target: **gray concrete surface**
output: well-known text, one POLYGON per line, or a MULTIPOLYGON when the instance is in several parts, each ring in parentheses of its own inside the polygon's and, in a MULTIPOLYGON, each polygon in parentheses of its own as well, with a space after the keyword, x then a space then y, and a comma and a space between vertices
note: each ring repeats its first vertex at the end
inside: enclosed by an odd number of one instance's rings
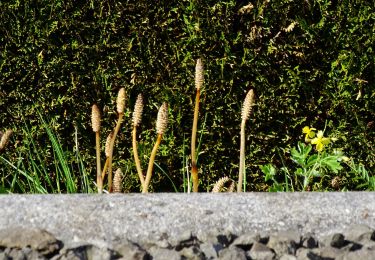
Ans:
POLYGON ((70 195, 0 195, 0 229, 12 227, 35 227, 44 229, 50 232, 57 238, 63 241, 80 242, 88 242, 98 246, 110 246, 128 240, 140 243, 156 243, 162 246, 168 243, 172 245, 176 242, 188 237, 192 234, 201 239, 206 239, 213 233, 230 233, 238 235, 257 232, 264 234, 291 229, 304 234, 309 232, 319 237, 341 231, 354 224, 365 224, 375 229, 375 192, 349 192, 345 193, 285 193, 205 194, 136 194, 86 195, 82 194, 70 195))

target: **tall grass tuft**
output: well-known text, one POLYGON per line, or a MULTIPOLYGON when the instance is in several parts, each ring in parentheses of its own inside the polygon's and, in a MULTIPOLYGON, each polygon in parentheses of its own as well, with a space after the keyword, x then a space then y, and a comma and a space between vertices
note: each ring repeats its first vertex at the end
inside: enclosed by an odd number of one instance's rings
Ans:
MULTIPOLYGON (((48 124, 39 113, 39 118, 51 144, 52 150, 52 154, 54 157, 54 164, 46 164, 46 158, 49 154, 45 146, 38 145, 35 141, 34 135, 27 125, 24 126, 22 136, 22 145, 27 149, 19 150, 18 157, 14 163, 1 156, 0 159, 6 166, 10 168, 9 175, 13 179, 6 184, 10 188, 6 188, 6 192, 39 193, 75 193, 79 192, 78 183, 89 183, 88 177, 85 173, 85 169, 84 164, 80 157, 77 144, 76 151, 76 168, 71 161, 71 153, 63 150, 58 137, 52 130, 49 123, 48 124), (78 169, 83 176, 73 175, 74 169, 78 169)), ((87 187, 80 192, 92 190, 87 187)))
POLYGON ((145 185, 143 186, 142 193, 147 193, 150 182, 152 175, 153 167, 155 158, 157 151, 162 139, 162 137, 165 132, 167 128, 168 122, 168 107, 167 103, 164 102, 160 108, 158 112, 157 119, 156 127, 157 133, 157 140, 152 150, 148 166, 148 168, 145 180, 145 185))
POLYGON ((249 118, 252 107, 254 104, 254 92, 252 88, 247 94, 243 105, 241 115, 242 119, 241 124, 241 133, 240 154, 239 175, 238 179, 237 188, 237 192, 241 192, 242 190, 242 184, 244 187, 244 191, 246 183, 244 182, 244 178, 246 178, 245 173, 245 130, 246 122, 249 118))
POLYGON ((191 150, 192 170, 193 192, 198 192, 198 188, 199 182, 197 162, 196 153, 196 138, 198 119, 199 110, 200 94, 200 90, 203 84, 204 79, 203 70, 203 64, 201 60, 202 59, 198 59, 196 63, 195 72, 195 81, 196 95, 195 102, 194 115, 192 131, 191 146, 191 150))

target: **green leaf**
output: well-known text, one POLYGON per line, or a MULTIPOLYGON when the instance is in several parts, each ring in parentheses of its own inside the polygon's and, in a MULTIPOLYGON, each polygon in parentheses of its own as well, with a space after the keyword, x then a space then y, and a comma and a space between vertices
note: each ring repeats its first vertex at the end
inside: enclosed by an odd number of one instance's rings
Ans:
POLYGON ((306 174, 305 175, 306 172, 301 168, 297 168, 295 172, 296 175, 305 176, 306 174))
POLYGON ((291 150, 292 160, 301 166, 304 167, 306 166, 306 160, 312 148, 312 146, 310 145, 305 145, 304 143, 298 142, 297 149, 294 148, 291 150))
POLYGON ((328 170, 335 172, 333 173, 338 173, 342 168, 342 167, 339 161, 340 157, 335 155, 327 155, 327 156, 323 158, 322 157, 320 161, 321 167, 324 167, 330 169, 328 170))
POLYGON ((267 165, 260 166, 261 171, 265 174, 265 181, 272 180, 274 179, 274 175, 275 176, 277 171, 275 167, 271 164, 267 164, 267 165))
POLYGON ((268 190, 270 192, 280 192, 285 191, 284 186, 283 184, 274 183, 268 190))
POLYGON ((315 155, 312 155, 308 157, 306 166, 309 167, 310 167, 316 164, 318 160, 319 156, 318 154, 313 154, 315 155))

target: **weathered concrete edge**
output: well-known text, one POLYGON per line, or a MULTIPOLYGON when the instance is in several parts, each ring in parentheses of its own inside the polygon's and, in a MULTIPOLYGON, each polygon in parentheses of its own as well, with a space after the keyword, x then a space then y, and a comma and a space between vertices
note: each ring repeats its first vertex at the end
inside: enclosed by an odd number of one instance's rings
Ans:
POLYGON ((150 194, 127 194, 93 195, 78 194, 72 195, 0 195, 0 229, 11 227, 35 227, 45 229, 64 242, 86 242, 105 247, 111 247, 117 243, 123 243, 128 240, 138 243, 155 243, 161 245, 173 244, 181 240, 189 238, 191 234, 203 240, 216 233, 230 233, 238 235, 245 233, 269 233, 292 229, 303 234, 312 233, 319 237, 343 230, 354 224, 363 224, 375 228, 375 192, 348 192, 344 193, 285 193, 201 194, 178 194, 174 193, 150 194))

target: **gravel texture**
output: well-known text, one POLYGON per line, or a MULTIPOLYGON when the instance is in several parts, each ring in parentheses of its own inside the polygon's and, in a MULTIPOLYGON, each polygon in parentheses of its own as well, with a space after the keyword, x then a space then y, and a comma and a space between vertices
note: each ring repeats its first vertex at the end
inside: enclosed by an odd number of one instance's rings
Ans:
POLYGON ((257 193, 235 194, 147 194, 88 195, 0 195, 0 259, 284 259, 375 259, 375 193, 358 192, 346 193, 257 193))

